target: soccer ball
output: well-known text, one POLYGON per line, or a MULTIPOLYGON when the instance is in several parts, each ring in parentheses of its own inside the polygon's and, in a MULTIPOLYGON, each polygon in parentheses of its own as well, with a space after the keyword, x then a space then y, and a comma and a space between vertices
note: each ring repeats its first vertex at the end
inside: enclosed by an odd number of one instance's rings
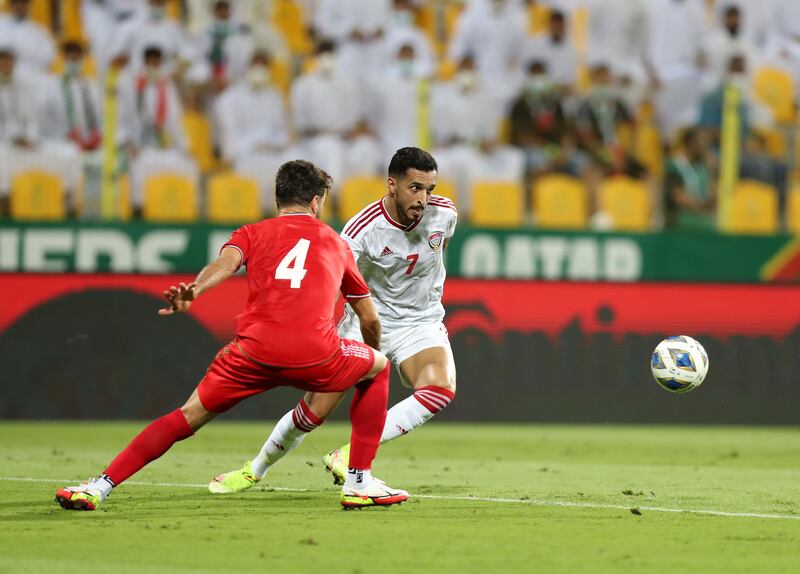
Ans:
POLYGON ((665 390, 676 393, 686 393, 698 387, 706 377, 709 366, 709 360, 706 352, 700 343, 691 337, 682 335, 669 337, 660 342, 655 349, 651 358, 651 371, 657 383, 665 390))

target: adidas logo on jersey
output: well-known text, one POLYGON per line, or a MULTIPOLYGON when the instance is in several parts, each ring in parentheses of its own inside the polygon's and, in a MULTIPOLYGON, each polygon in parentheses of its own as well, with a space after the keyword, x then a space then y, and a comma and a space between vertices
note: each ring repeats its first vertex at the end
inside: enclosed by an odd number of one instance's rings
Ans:
POLYGON ((394 253, 387 245, 383 250, 380 255, 380 257, 382 257, 390 255, 394 253))

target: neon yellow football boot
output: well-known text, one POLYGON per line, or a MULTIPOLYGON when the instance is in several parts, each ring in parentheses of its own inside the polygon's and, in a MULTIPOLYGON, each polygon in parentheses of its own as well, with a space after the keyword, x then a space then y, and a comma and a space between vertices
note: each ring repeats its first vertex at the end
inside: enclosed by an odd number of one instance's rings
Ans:
POLYGON ((251 488, 261 480, 252 471, 252 461, 247 461, 241 469, 222 474, 216 477, 209 483, 208 488, 211 493, 218 494, 229 494, 242 492, 251 488))
POLYGON ((78 486, 59 488, 55 494, 55 500, 63 509, 72 510, 82 510, 89 511, 96 510, 104 498, 99 490, 89 489, 87 484, 82 484, 78 486))
POLYGON ((326 471, 332 473, 334 485, 343 485, 348 471, 349 461, 350 443, 341 448, 330 452, 322 457, 322 462, 325 467, 326 471))

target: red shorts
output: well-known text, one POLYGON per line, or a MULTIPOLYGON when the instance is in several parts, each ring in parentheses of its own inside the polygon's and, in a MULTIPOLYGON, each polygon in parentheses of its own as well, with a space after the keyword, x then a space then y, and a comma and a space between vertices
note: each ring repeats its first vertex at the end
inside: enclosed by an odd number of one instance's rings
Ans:
POLYGON ((277 367, 260 364, 247 357, 237 341, 233 341, 220 350, 198 386, 199 398, 205 409, 215 413, 223 413, 244 399, 276 387, 287 386, 314 392, 342 392, 352 387, 370 371, 374 364, 374 353, 370 347, 358 341, 343 339, 335 355, 322 364, 304 368, 277 367))

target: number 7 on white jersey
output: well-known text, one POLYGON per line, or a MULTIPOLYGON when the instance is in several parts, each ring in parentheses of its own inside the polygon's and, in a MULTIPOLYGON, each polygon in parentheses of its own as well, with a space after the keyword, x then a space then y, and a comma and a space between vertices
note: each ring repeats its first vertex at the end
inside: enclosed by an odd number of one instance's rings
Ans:
POLYGON ((285 256, 281 261, 276 270, 275 275, 275 279, 290 280, 290 288, 300 288, 307 271, 304 267, 310 245, 310 241, 306 239, 300 239, 285 256))

